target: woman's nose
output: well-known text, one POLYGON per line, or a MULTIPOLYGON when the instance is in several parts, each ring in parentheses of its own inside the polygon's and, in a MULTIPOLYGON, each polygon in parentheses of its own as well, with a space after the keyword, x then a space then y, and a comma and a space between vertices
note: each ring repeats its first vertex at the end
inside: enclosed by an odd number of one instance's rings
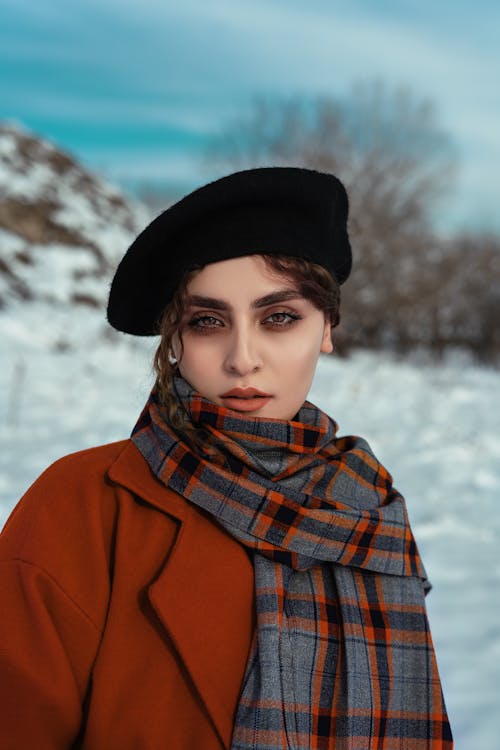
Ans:
POLYGON ((243 376, 249 373, 254 372, 262 367, 262 359, 258 351, 257 343, 249 330, 235 330, 230 339, 224 363, 225 369, 231 373, 243 376))

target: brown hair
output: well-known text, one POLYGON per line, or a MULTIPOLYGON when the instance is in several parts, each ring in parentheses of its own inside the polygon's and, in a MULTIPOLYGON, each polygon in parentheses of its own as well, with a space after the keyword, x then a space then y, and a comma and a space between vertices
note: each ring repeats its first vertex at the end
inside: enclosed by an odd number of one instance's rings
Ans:
MULTIPOLYGON (((164 408, 166 420, 179 429, 187 430, 185 416, 173 392, 173 379, 178 365, 170 363, 169 354, 172 349, 172 340, 175 333, 179 332, 181 351, 183 344, 179 329, 188 299, 187 286, 191 280, 204 266, 197 266, 185 273, 174 295, 166 307, 159 321, 158 329, 161 339, 154 358, 154 367, 156 374, 155 387, 160 403, 164 408)), ((324 267, 301 258, 283 255, 261 255, 270 270, 284 275, 294 282, 304 298, 310 300, 316 308, 324 312, 325 316, 329 320, 332 329, 339 324, 340 288, 338 282, 324 267)))

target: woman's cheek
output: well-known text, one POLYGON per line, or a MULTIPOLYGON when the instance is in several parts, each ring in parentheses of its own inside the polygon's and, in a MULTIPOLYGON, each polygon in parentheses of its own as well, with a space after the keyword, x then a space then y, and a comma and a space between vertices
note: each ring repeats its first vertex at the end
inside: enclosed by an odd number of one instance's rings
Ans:
POLYGON ((294 362, 308 366, 309 362, 315 359, 320 347, 316 347, 315 335, 308 336, 294 337, 292 336, 282 337, 283 341, 274 342, 273 351, 278 352, 280 357, 286 356, 288 362, 294 362))

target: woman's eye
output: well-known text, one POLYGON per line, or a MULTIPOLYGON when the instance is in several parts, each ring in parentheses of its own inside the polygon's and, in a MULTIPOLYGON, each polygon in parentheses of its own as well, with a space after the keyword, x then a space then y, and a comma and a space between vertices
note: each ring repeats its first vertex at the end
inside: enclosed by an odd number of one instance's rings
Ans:
POLYGON ((222 321, 215 317, 210 315, 199 315, 194 317, 189 321, 188 326, 195 329, 206 328, 211 328, 218 327, 223 325, 222 321))
POLYGON ((269 324, 275 327, 284 327, 292 324, 296 321, 300 319, 300 316, 294 313, 287 312, 283 311, 284 312, 277 312, 273 313, 266 318, 264 322, 269 324))

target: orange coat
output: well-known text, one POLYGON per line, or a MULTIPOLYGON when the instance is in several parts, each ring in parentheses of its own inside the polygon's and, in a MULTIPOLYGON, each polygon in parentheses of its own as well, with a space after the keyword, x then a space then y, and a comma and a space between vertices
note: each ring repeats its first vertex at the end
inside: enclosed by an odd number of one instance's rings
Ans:
POLYGON ((229 747, 235 713, 254 626, 253 566, 244 548, 211 520, 210 516, 163 486, 156 478, 133 443, 127 440, 73 454, 57 461, 32 486, 12 514, 0 538, 0 747, 4 750, 69 750, 73 745, 84 750, 212 750, 229 747))

